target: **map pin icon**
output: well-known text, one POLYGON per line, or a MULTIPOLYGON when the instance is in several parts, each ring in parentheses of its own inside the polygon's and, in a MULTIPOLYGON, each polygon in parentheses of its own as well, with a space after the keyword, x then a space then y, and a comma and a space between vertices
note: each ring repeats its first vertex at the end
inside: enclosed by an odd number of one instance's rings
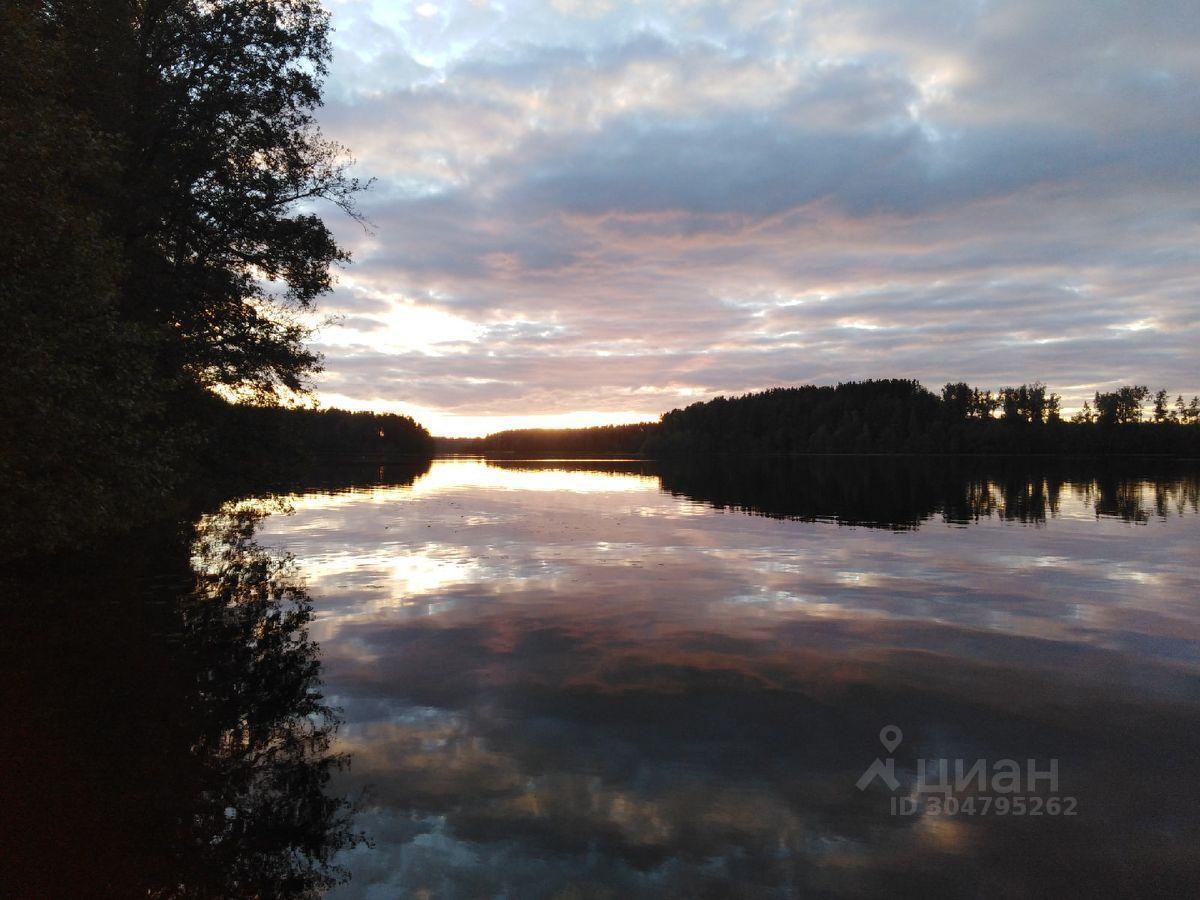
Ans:
POLYGON ((901 742, 902 738, 902 733, 900 728, 894 725, 888 725, 881 729, 879 736, 881 742, 890 755, 901 742))

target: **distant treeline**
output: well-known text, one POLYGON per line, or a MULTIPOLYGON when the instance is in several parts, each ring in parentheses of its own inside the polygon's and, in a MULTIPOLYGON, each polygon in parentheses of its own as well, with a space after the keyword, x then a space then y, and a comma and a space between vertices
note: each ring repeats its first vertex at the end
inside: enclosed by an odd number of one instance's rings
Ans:
POLYGON ((438 439, 438 449, 444 452, 468 452, 531 455, 543 455, 549 453, 578 454, 631 455, 641 452, 648 439, 657 427, 655 423, 632 424, 570 429, 523 429, 498 432, 483 438, 438 439))
POLYGON ((219 403, 211 414, 214 427, 207 446, 206 460, 208 468, 219 472, 242 469, 253 466, 285 467, 289 464, 317 462, 385 462, 413 456, 430 456, 434 449, 433 439, 425 428, 408 416, 332 409, 293 408, 219 403))
POLYGON ((688 452, 735 452, 784 455, 826 452, 945 452, 952 454, 1155 454, 1200 455, 1200 401, 1168 403, 1165 390, 1153 396, 1153 406, 1146 414, 1151 391, 1138 384, 1095 395, 1071 421, 1062 420, 1061 400, 1038 382, 992 392, 961 383, 945 385, 939 396, 914 380, 885 379, 826 386, 775 389, 738 397, 721 397, 667 413, 642 451, 658 456, 688 452))
POLYGON ((1003 388, 994 393, 962 383, 946 384, 938 396, 914 380, 892 379, 775 389, 734 398, 721 397, 667 413, 642 450, 663 455, 698 452, 728 452, 784 455, 817 452, 1096 454, 1200 454, 1200 401, 1168 403, 1165 390, 1155 395, 1149 417, 1146 406, 1152 395, 1145 386, 1130 386, 1099 394, 1068 422, 1062 418, 1060 398, 1040 383, 1003 388))
POLYGON ((731 398, 721 397, 664 413, 659 423, 577 429, 504 431, 479 439, 438 439, 441 451, 519 454, 619 454, 663 457, 702 453, 728 453, 784 456, 811 453, 931 453, 1092 455, 1137 454, 1200 456, 1200 399, 1172 398, 1164 389, 1152 394, 1146 386, 1124 386, 1112 392, 1099 392, 1068 420, 1063 418, 1060 398, 1038 382, 993 391, 959 383, 946 384, 937 395, 914 380, 891 379, 774 389, 731 398))

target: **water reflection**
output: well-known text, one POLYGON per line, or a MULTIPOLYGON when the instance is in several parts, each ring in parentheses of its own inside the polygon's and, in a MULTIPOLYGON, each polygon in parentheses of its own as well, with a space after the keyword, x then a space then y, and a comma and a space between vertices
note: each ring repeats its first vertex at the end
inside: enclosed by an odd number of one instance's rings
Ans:
POLYGON ((1084 510, 1133 522, 1196 510, 1200 504, 1200 478, 1194 468, 1162 461, 1124 462, 967 458, 896 458, 864 456, 726 460, 709 458, 665 461, 659 467, 663 489, 717 506, 784 518, 909 529, 934 519, 961 524, 992 517, 1037 524, 1062 514, 1064 497, 1069 495, 1074 511, 1084 510))
POLYGON ((355 877, 336 896, 759 896, 895 894, 1193 893, 1199 885, 1197 787, 1189 775, 1200 733, 1200 583, 1192 559, 1200 533, 1194 474, 1041 472, 1036 479, 968 467, 964 477, 867 462, 851 477, 818 461, 782 471, 657 469, 646 463, 487 462, 442 460, 412 486, 290 498, 293 514, 266 521, 262 539, 297 555, 318 601, 313 634, 322 643, 328 690, 347 718, 338 745, 356 758, 338 789, 369 791, 360 824, 378 843, 339 856, 355 877), (878 730, 890 722, 905 730, 897 764, 909 778, 918 758, 1058 758, 1063 792, 1079 797, 1080 815, 1070 819, 889 815, 886 795, 855 789, 855 780, 880 752, 878 730))
POLYGON ((1200 737, 1200 578, 1194 564, 1200 533, 1196 472, 1142 468, 1021 468, 1008 461, 940 463, 821 459, 772 464, 658 466, 644 461, 441 461, 396 472, 333 473, 222 506, 182 534, 156 529, 118 547, 8 579, 0 651, 8 714, 1 735, 6 892, 30 896, 308 896, 330 888, 336 897, 748 897, 905 895, 1196 895, 1200 887, 1200 790, 1191 774, 1200 737), (902 785, 911 786, 918 758, 1058 759, 1062 793, 1079 798, 1077 817, 891 816, 887 791, 855 788, 888 723, 904 729, 894 758, 902 785), (355 817, 340 797, 361 797, 355 817))
POLYGON ((341 873, 330 863, 334 853, 353 844, 348 803, 324 791, 332 773, 345 765, 347 756, 329 752, 338 719, 321 694, 318 648, 308 637, 313 605, 290 558, 269 553, 254 540, 254 532, 265 511, 241 506, 201 520, 193 547, 194 588, 181 602, 183 647, 197 661, 192 757, 201 763, 205 776, 195 793, 185 845, 204 850, 187 854, 199 877, 197 895, 210 896, 310 895, 331 887, 341 873))
POLYGON ((346 757, 329 749, 337 719, 321 697, 317 649, 307 634, 313 608, 291 561, 258 545, 253 534, 266 510, 253 504, 205 517, 193 534, 145 534, 101 554, 64 561, 64 571, 14 573, 6 584, 2 654, 5 691, 3 806, 6 823, 4 894, 11 896, 296 897, 320 895, 340 878, 331 856, 355 843, 348 804, 326 792, 327 782, 346 757))

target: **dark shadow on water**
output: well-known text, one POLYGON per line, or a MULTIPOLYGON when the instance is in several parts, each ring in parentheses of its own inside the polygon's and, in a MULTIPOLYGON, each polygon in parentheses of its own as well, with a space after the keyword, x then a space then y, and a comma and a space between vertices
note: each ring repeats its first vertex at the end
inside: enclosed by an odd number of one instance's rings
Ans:
POLYGON ((847 525, 910 530, 931 521, 965 525, 988 518, 1036 525, 1059 515, 1061 502, 1067 495, 1084 500, 1098 515, 1135 523, 1200 510, 1200 473, 1195 465, 1152 459, 1088 460, 987 457, 811 456, 785 458, 700 455, 689 459, 639 460, 488 460, 489 465, 508 469, 533 468, 657 476, 663 490, 722 509, 800 521, 827 521, 847 525))
POLYGON ((195 502, 198 508, 213 509, 230 497, 252 496, 261 497, 281 494, 336 493, 376 487, 409 485, 429 472, 433 461, 431 457, 413 456, 374 462, 351 458, 331 458, 324 461, 252 472, 235 479, 231 478, 205 484, 195 502))
MULTIPOLYGON (((193 526, 162 523, 85 552, 25 563, 0 579, 0 676, 4 697, 4 726, 0 731, 0 816, 3 820, 0 854, 0 894, 22 897, 317 897, 346 874, 333 864, 333 854, 360 841, 352 828, 350 803, 326 792, 330 776, 349 761, 329 749, 340 718, 322 699, 319 648, 307 635, 313 607, 294 562, 257 544, 253 533, 271 505, 253 501, 225 505, 193 526)), ((311 489, 409 483, 429 468, 423 465, 335 469, 306 476, 298 486, 311 489)))

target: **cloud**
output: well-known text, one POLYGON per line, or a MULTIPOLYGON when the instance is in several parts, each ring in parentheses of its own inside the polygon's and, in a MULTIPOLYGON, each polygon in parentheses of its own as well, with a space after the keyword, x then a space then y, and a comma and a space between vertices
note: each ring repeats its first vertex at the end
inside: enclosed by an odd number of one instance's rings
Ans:
POLYGON ((423 13, 353 0, 334 7, 337 49, 322 127, 355 150, 361 172, 380 179, 363 201, 373 234, 341 221, 334 228, 356 257, 328 306, 347 317, 338 337, 321 336, 328 369, 320 391, 350 405, 418 409, 436 432, 470 433, 511 416, 593 414, 609 420, 649 417, 698 396, 798 381, 889 375, 998 384, 1041 378, 1076 403, 1102 383, 1131 380, 1199 393, 1193 348, 1200 333, 1200 188, 1194 123, 1200 119, 1200 14, 1189 4, 1080 5, 944 3, 735 4, 433 4, 423 13), (386 337, 396 308, 440 325, 408 328, 408 345, 386 337))

